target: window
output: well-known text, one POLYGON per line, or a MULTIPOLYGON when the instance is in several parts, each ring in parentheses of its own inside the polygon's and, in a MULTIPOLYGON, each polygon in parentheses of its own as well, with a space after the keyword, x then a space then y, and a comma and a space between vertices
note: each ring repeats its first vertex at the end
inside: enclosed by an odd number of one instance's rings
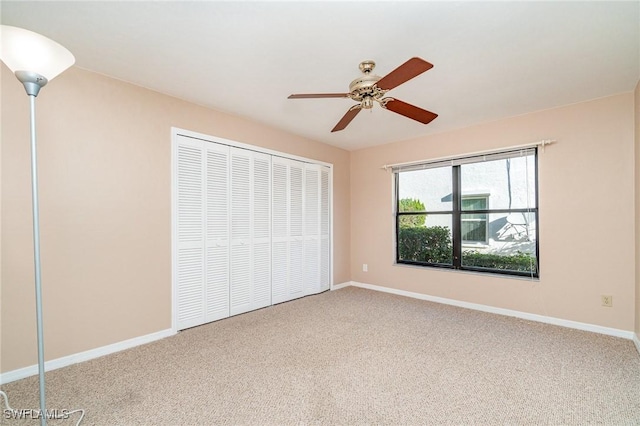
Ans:
POLYGON ((539 273, 537 185, 537 149, 530 148, 518 150, 394 167, 396 189, 395 193, 396 219, 396 263, 474 271, 538 277, 539 273))
MULTIPOLYGON (((485 213, 478 213, 476 214, 468 214, 461 217, 461 235, 463 245, 473 243, 487 244, 488 225, 487 216, 485 213)), ((462 196, 461 205, 461 211, 476 210, 488 210, 488 196, 462 196)))

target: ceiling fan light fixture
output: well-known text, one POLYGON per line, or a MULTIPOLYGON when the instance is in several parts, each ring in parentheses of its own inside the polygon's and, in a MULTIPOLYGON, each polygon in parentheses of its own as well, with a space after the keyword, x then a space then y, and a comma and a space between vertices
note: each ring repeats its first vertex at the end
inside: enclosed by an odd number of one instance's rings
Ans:
POLYGON ((364 109, 371 109, 373 106, 373 100, 371 97, 367 96, 362 100, 361 107, 364 109))

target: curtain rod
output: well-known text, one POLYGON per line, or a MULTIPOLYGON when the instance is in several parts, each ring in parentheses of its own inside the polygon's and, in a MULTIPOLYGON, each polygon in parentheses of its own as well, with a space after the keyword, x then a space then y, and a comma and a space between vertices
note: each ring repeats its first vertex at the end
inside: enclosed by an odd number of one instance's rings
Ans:
POLYGON ((394 167, 411 165, 431 162, 451 160, 455 159, 499 152, 525 148, 538 147, 539 145, 544 153, 544 146, 557 142, 557 140, 542 140, 526 144, 507 147, 497 149, 487 150, 470 153, 444 157, 400 163, 390 164, 386 164, 381 167, 381 169, 388 170, 394 167))

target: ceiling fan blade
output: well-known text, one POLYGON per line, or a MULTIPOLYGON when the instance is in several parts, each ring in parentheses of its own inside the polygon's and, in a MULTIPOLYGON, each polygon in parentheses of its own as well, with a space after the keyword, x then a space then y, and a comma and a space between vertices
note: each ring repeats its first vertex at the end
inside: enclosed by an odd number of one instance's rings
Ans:
POLYGON ((288 99, 296 99, 319 98, 344 98, 349 97, 349 93, 326 93, 322 94, 293 94, 289 96, 288 95, 288 99))
POLYGON ((438 115, 432 112, 420 108, 402 101, 392 98, 386 98, 381 101, 383 107, 396 113, 412 119, 422 123, 427 124, 434 120, 438 115))
POLYGON ((380 79, 377 83, 377 87, 384 90, 389 90, 394 88, 432 68, 432 64, 418 57, 415 57, 410 59, 388 74, 380 79))
POLYGON ((332 132, 340 131, 347 127, 347 126, 355 117, 361 110, 361 105, 357 104, 350 108, 347 112, 331 131, 332 132))

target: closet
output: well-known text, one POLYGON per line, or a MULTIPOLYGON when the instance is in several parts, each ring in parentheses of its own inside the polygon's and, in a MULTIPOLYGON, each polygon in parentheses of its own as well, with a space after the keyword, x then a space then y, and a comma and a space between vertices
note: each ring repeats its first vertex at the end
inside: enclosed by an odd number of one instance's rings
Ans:
POLYGON ((330 234, 331 166, 226 140, 219 140, 174 128, 172 148, 173 295, 174 325, 180 330, 312 294, 329 290, 331 277, 330 234))

